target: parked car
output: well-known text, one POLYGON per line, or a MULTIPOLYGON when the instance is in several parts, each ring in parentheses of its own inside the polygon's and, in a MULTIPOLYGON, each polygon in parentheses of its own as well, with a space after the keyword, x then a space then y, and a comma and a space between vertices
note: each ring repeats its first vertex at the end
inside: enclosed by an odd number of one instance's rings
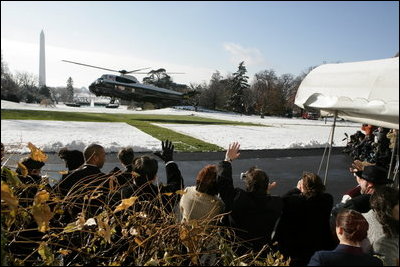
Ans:
POLYGON ((304 112, 302 116, 303 119, 305 119, 318 120, 319 116, 319 114, 314 112, 304 112))

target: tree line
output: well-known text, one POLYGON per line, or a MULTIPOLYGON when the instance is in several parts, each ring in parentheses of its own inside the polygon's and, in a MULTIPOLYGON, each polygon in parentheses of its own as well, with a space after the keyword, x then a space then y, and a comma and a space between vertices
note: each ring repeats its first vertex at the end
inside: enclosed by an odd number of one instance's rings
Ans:
MULTIPOLYGON (((262 116, 291 116, 295 108, 294 101, 297 90, 301 82, 304 78, 315 66, 310 68, 297 76, 290 74, 285 74, 278 76, 273 69, 263 70, 255 74, 249 85, 249 76, 246 76, 247 70, 244 62, 241 61, 236 72, 225 77, 217 70, 213 73, 209 82, 200 84, 192 83, 188 86, 184 84, 175 83, 167 73, 165 69, 151 70, 147 76, 143 78, 143 83, 148 84, 181 92, 196 91, 196 95, 187 100, 187 104, 215 110, 227 111, 231 111, 243 114, 257 114, 262 116)), ((70 76, 66 83, 66 87, 50 87, 44 86, 39 89, 38 82, 38 77, 32 74, 25 72, 10 73, 7 64, 3 61, 3 57, 1 54, 1 99, 17 102, 38 103, 45 99, 49 99, 54 102, 73 102, 74 94, 73 80, 70 76)))
POLYGON ((277 75, 274 69, 270 69, 261 71, 255 74, 251 84, 249 84, 249 77, 246 76, 247 70, 244 62, 240 62, 237 71, 224 77, 217 71, 213 73, 209 83, 197 84, 190 84, 191 89, 200 92, 194 101, 199 106, 215 110, 226 110, 236 112, 243 114, 257 114, 262 116, 266 115, 281 116, 291 116, 295 108, 294 102, 298 87, 304 78, 315 66, 308 69, 297 76, 290 74, 277 75))

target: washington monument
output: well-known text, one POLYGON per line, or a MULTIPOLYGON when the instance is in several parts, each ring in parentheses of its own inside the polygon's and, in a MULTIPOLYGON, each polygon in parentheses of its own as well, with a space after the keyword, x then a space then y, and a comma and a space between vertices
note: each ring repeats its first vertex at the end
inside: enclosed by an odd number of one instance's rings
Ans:
POLYGON ((39 88, 40 88, 46 85, 46 80, 45 61, 45 39, 43 29, 40 34, 40 51, 39 74, 39 88))

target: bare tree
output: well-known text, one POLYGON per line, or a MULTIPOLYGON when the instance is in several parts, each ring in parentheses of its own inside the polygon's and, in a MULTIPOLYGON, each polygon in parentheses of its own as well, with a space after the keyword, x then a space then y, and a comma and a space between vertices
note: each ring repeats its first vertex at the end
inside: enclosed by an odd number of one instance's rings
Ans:
POLYGON ((261 90, 261 92, 256 93, 256 96, 261 98, 259 100, 257 97, 257 102, 256 104, 259 108, 258 112, 263 113, 270 115, 281 115, 284 109, 283 106, 283 96, 279 86, 279 80, 274 70, 270 69, 271 70, 265 70, 254 75, 256 80, 255 83, 259 83, 256 89, 261 90), (260 85, 265 83, 265 87, 260 85))
POLYGON ((27 72, 17 72, 16 75, 16 82, 20 90, 21 99, 22 99, 29 103, 34 102, 39 102, 38 91, 39 91, 38 84, 38 80, 37 76, 27 72))

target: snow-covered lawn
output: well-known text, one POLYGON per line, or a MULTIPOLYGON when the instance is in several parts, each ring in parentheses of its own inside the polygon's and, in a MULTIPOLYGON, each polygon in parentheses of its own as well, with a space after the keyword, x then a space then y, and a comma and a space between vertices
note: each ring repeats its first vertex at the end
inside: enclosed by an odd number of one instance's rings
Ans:
MULTIPOLYGON (((155 124, 190 136, 191 136, 209 143, 212 143, 225 148, 233 141, 238 141, 241 145, 241 149, 249 150, 252 149, 280 149, 324 147, 329 141, 330 129, 326 127, 306 125, 275 125, 271 127, 243 126, 223 125, 202 125, 162 124, 155 124)), ((335 129, 334 138, 334 146, 345 146, 347 141, 342 141, 345 132, 353 134, 358 128, 350 127, 339 127, 335 129)))
POLYGON ((107 152, 117 152, 121 147, 130 146, 136 151, 150 151, 160 149, 160 141, 145 133, 125 123, 84 122, 66 121, 50 121, 28 120, 1 120, 1 141, 6 145, 8 150, 26 153, 30 150, 25 146, 29 141, 46 152, 58 152, 62 147, 66 146, 71 149, 76 149, 83 150, 85 146, 91 143, 97 143, 105 147, 107 152))
MULTIPOLYGON (((248 122, 266 125, 265 127, 251 126, 216 125, 161 124, 157 125, 182 133, 225 148, 231 141, 240 141, 242 149, 277 149, 323 147, 328 143, 333 121, 293 119, 272 117, 249 116, 203 110, 196 112, 187 107, 178 109, 172 108, 144 111, 136 111, 128 110, 126 106, 121 106, 116 109, 109 109, 102 107, 68 107, 62 104, 58 105, 54 108, 48 108, 35 104, 15 103, 1 100, 1 109, 23 109, 38 110, 82 112, 112 113, 147 114, 172 115, 187 115, 235 121, 248 122)), ((87 145, 95 142, 104 146, 108 152, 115 152, 125 146, 131 146, 137 151, 148 151, 160 149, 159 141, 134 127, 124 123, 84 122, 41 121, 33 120, 1 120, 1 140, 6 146, 16 152, 28 152, 27 142, 31 142, 47 152, 57 152, 61 147, 65 146, 82 150, 87 145)), ((361 123, 355 123, 338 121, 334 136, 334 146, 344 146, 344 133, 352 134, 360 129, 361 123)))

